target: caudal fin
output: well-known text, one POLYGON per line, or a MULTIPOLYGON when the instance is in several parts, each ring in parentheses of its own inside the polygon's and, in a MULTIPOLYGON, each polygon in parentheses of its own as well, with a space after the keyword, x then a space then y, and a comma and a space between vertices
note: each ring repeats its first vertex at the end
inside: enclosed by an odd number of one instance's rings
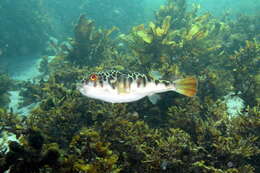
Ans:
POLYGON ((188 78, 180 79, 179 79, 173 82, 175 84, 175 88, 174 92, 175 91, 186 96, 187 96, 191 97, 196 95, 197 91, 197 79, 194 77, 186 77, 188 78))

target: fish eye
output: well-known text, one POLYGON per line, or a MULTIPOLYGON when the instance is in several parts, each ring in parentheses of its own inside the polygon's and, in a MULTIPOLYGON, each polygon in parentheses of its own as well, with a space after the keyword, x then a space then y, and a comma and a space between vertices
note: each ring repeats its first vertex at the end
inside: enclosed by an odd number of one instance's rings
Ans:
POLYGON ((96 81, 98 78, 99 77, 95 74, 91 74, 93 75, 90 75, 89 79, 93 81, 96 81))

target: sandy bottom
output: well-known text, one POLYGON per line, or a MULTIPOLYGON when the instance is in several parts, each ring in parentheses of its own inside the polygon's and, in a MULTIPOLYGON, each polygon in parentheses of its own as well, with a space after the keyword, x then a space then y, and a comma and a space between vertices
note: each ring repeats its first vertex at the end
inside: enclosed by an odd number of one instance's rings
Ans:
POLYGON ((21 57, 9 58, 12 59, 11 61, 7 62, 8 73, 10 74, 13 79, 18 80, 23 80, 23 81, 27 80, 31 80, 35 77, 41 74, 40 73, 38 70, 39 64, 40 64, 41 56, 39 55, 34 55, 26 57, 21 57))
MULTIPOLYGON (((23 57, 9 58, 13 60, 8 62, 7 63, 8 73, 10 74, 11 78, 12 78, 19 81, 30 81, 41 74, 38 69, 39 68, 40 60, 41 60, 40 55, 34 55, 32 56, 27 57, 23 57)), ((28 115, 28 114, 32 108, 34 108, 37 103, 32 104, 26 107, 20 108, 19 107, 19 103, 22 99, 19 95, 19 91, 10 91, 10 99, 11 101, 8 108, 12 108, 14 112, 24 116, 28 115)))

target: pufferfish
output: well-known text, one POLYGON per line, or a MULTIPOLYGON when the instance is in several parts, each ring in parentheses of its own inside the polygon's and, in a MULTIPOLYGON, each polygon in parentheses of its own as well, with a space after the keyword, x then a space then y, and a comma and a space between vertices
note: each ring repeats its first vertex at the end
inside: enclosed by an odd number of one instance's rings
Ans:
POLYGON ((147 75, 135 72, 124 72, 111 70, 111 71, 98 72, 90 74, 87 78, 83 79, 81 83, 77 87, 80 92, 84 95, 91 98, 101 100, 106 102, 115 103, 122 103, 133 102, 141 99, 148 96, 152 103, 156 103, 157 99, 156 94, 169 91, 174 91, 183 95, 192 97, 196 95, 197 89, 197 81, 195 77, 188 77, 172 81, 162 80, 157 80, 147 75))

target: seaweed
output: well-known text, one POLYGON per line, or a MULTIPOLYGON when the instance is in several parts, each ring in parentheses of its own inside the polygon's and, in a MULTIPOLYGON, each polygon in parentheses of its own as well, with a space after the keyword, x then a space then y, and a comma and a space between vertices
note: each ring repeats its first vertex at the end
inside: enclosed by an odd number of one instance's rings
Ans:
POLYGON ((82 66, 87 64, 90 66, 94 66, 105 58, 105 49, 109 47, 109 37, 111 33, 115 30, 116 30, 116 27, 114 27, 109 30, 107 30, 95 29, 94 22, 94 21, 87 19, 86 19, 85 15, 81 15, 77 24, 74 29, 75 40, 73 40, 73 44, 72 45, 74 49, 73 50, 66 59, 67 59, 73 63, 82 66))
POLYGON ((47 168, 51 169, 52 172, 57 172, 59 167, 59 162, 58 160, 60 156, 59 150, 55 148, 51 148, 44 150, 43 147, 44 142, 44 138, 40 132, 36 130, 29 129, 24 133, 27 137, 24 141, 24 143, 21 143, 14 141, 9 142, 9 150, 3 158, 3 162, 1 162, 0 169, 1 172, 4 172, 8 170, 15 173, 22 172, 26 172, 30 173, 43 171, 43 170, 47 171, 47 168))
POLYGON ((5 74, 1 74, 0 72, 0 79, 1 83, 0 90, 0 108, 7 108, 8 105, 10 101, 9 97, 9 93, 8 92, 15 87, 13 86, 15 85, 13 80, 7 75, 5 74))
POLYGON ((41 69, 44 74, 39 81, 24 83, 21 93, 23 97, 23 105, 39 102, 26 118, 22 120, 14 114, 2 109, 0 111, 1 125, 3 129, 22 137, 19 143, 13 143, 9 146, 10 150, 9 154, 0 151, 0 166, 6 170, 10 168, 30 172, 105 172, 236 172, 259 172, 259 135, 260 131, 259 92, 259 53, 258 22, 253 18, 242 17, 232 22, 225 19, 218 19, 208 13, 198 13, 198 5, 189 10, 185 0, 168 0, 165 6, 161 7, 157 13, 154 21, 133 27, 128 34, 122 34, 111 37, 116 28, 105 30, 96 28, 93 21, 82 15, 74 29, 74 37, 65 39, 71 48, 63 47, 50 62, 47 57, 43 58, 41 69), (76 89, 77 82, 91 72, 105 70, 109 68, 137 71, 147 73, 158 72, 162 78, 174 80, 187 75, 196 75, 199 82, 198 95, 192 98, 187 98, 172 92, 161 94, 162 98, 155 106, 146 99, 127 104, 110 104, 84 97, 76 89), (238 113, 231 117, 228 111, 227 96, 238 97, 242 100, 244 105, 238 113), (248 23, 253 23, 250 33, 244 32, 248 23), (33 164, 38 166, 26 171, 25 165, 33 164), (31 160, 29 156, 36 159, 31 160))

